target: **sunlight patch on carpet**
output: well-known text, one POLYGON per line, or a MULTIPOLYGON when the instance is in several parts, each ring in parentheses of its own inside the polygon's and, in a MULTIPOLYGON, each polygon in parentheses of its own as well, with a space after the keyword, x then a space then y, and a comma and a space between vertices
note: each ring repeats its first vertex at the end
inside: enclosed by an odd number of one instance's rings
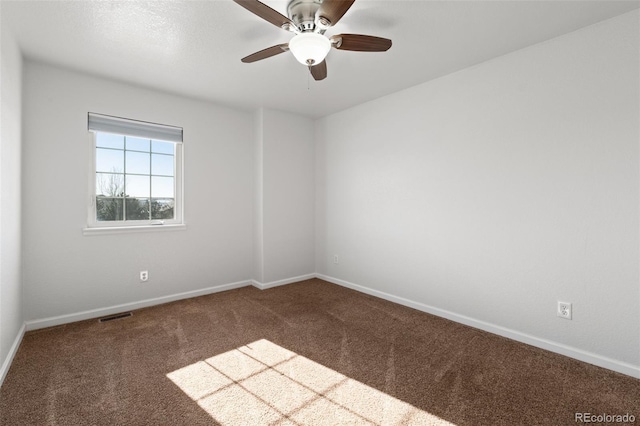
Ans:
POLYGON ((250 424, 255 425, 313 425, 358 424, 395 425, 454 425, 438 417, 279 346, 267 340, 263 339, 179 369, 167 374, 168 378, 215 420, 224 425, 250 424))

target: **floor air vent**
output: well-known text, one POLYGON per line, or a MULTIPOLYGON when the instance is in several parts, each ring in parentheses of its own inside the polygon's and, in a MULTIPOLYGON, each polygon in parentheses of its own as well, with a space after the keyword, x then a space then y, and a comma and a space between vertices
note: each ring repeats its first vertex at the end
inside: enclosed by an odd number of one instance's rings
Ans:
POLYGON ((99 319, 99 322, 106 322, 119 319, 128 317, 132 316, 132 312, 127 312, 125 313, 115 314, 110 316, 104 317, 99 319))

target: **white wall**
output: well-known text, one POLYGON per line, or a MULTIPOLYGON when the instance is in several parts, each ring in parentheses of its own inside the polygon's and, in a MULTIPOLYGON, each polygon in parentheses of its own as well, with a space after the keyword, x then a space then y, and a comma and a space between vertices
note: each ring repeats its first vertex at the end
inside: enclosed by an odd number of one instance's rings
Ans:
POLYGON ((26 320, 35 320, 192 291, 251 279, 252 240, 253 154, 251 114, 171 95, 164 94, 27 61, 24 76, 24 195, 23 214, 24 236, 24 275, 26 320), (87 131, 87 111, 184 127, 184 184, 186 231, 83 236, 82 229, 86 225, 92 152, 90 135, 87 131), (149 283, 138 283, 138 271, 149 270, 149 283))
POLYGON ((12 347, 19 336, 23 322, 21 272, 22 268, 21 259, 21 150, 22 57, 12 35, 0 21, 1 34, 0 59, 1 68, 0 73, 0 385, 8 369, 8 363, 13 355, 12 347))
POLYGON ((264 252, 263 248, 264 242, 264 235, 263 182, 263 174, 264 170, 263 163, 263 145, 264 141, 263 134, 263 109, 259 109, 255 112, 254 119, 254 167, 253 171, 254 183, 253 216, 254 221, 253 234, 253 264, 252 277, 259 283, 264 283, 264 252))
POLYGON ((640 126, 639 13, 635 11, 538 45, 318 120, 317 126, 317 272, 372 291, 386 293, 475 324, 484 324, 541 344, 546 342, 613 363, 631 374, 640 364, 639 207, 639 130, 640 126), (556 318, 556 301, 573 302, 573 321, 556 318), (332 255, 340 254, 340 264, 333 264, 332 255))
POLYGON ((314 239, 315 235, 315 182, 314 147, 314 125, 311 119, 294 114, 267 109, 260 109, 256 115, 256 154, 257 191, 256 198, 257 232, 254 240, 257 252, 253 267, 258 270, 253 276, 261 283, 267 284, 315 273, 314 239))

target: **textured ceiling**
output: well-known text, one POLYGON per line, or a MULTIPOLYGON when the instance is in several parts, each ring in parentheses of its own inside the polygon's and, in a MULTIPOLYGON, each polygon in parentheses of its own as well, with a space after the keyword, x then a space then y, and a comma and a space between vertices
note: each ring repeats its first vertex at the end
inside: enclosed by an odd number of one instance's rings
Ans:
MULTIPOLYGON (((197 1, 19 1, 1 0, 2 25, 10 25, 26 57, 121 81, 246 109, 264 106, 315 117, 323 116, 450 73, 640 7, 639 1, 520 1, 388 1, 358 0, 336 27, 329 30, 326 35, 356 32, 393 39, 393 46, 387 53, 363 53, 332 50, 327 58, 328 78, 317 83, 289 52, 252 64, 241 64, 240 58, 269 46, 289 41, 291 34, 263 21, 229 0, 197 1)), ((271 7, 286 15, 286 2, 263 0, 271 7)))

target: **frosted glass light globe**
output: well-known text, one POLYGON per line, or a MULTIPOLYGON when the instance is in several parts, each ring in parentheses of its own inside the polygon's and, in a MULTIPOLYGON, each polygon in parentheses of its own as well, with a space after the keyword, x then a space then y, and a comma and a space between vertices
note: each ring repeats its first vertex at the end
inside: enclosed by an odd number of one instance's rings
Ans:
POLYGON ((298 61, 302 64, 308 66, 317 65, 323 61, 331 48, 331 43, 328 38, 323 35, 311 32, 306 33, 302 33, 295 36, 291 39, 288 46, 290 50, 298 61))

